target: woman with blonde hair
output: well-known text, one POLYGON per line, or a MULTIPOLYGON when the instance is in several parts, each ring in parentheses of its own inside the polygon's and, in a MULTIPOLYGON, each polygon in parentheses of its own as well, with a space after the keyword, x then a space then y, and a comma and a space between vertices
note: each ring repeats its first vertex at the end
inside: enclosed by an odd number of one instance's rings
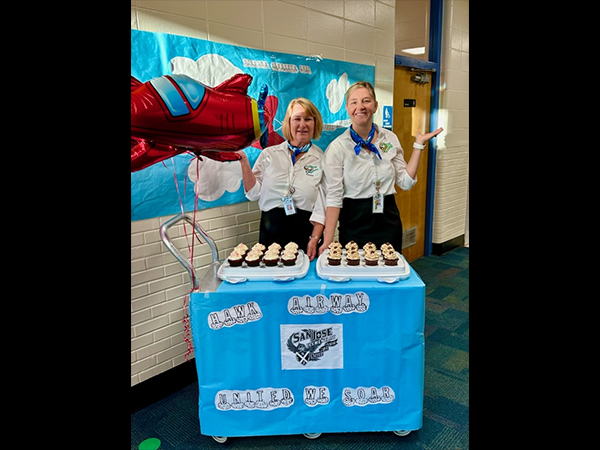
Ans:
POLYGON ((421 154, 428 140, 436 136, 443 131, 441 127, 424 135, 417 131, 410 160, 406 162, 404 158, 404 151, 396 134, 373 123, 373 117, 378 107, 374 88, 369 82, 361 81, 351 84, 346 93, 346 109, 351 121, 351 126, 329 144, 325 153, 323 167, 327 179, 325 233, 319 254, 325 250, 333 240, 339 220, 339 242, 345 244, 354 240, 360 248, 370 241, 378 247, 385 243, 390 243, 397 251, 402 252, 402 223, 395 200, 396 184, 403 190, 409 190, 418 181, 416 176, 421 154))
POLYGON ((324 178, 321 165, 324 151, 311 141, 320 137, 323 129, 322 115, 314 104, 306 98, 300 97, 290 101, 283 120, 282 131, 285 142, 262 149, 252 169, 245 153, 240 150, 243 182, 246 197, 252 201, 258 200, 261 216, 259 235, 259 243, 268 246, 275 242, 283 246, 289 242, 294 242, 305 251, 311 261, 315 258, 325 222, 325 197, 324 178))

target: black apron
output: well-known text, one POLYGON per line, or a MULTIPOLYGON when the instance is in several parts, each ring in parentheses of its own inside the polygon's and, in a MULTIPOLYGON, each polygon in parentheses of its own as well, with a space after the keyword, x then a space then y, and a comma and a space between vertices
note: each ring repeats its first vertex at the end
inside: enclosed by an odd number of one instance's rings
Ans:
POLYGON ((403 229, 399 211, 397 207, 394 194, 384 196, 384 213, 372 213, 373 198, 361 199, 344 198, 339 217, 339 242, 343 245, 353 240, 362 248, 367 242, 372 242, 379 248, 382 244, 389 242, 397 252, 402 253, 402 239, 403 229))
POLYGON ((267 247, 275 242, 279 244, 283 247, 289 242, 294 242, 298 244, 299 248, 305 250, 309 238, 312 234, 313 230, 313 225, 310 221, 311 212, 296 208, 296 213, 291 215, 286 215, 283 208, 276 207, 268 211, 262 211, 261 216, 259 234, 259 242, 267 247))

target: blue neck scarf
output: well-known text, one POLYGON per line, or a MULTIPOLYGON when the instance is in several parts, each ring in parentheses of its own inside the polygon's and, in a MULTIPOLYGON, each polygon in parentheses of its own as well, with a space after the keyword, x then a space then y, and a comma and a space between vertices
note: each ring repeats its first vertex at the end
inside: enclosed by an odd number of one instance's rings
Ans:
POLYGON ((298 147, 294 146, 287 141, 287 146, 289 150, 293 151, 292 155, 291 153, 292 163, 295 164, 298 153, 303 153, 308 151, 312 144, 312 142, 309 143, 301 147, 298 147))
POLYGON ((352 139, 356 144, 354 148, 356 155, 360 154, 361 147, 364 145, 372 152, 376 154, 381 161, 382 158, 376 146, 371 143, 375 132, 375 128, 374 124, 373 124, 366 141, 361 137, 353 130, 352 126, 350 126, 350 132, 352 139))

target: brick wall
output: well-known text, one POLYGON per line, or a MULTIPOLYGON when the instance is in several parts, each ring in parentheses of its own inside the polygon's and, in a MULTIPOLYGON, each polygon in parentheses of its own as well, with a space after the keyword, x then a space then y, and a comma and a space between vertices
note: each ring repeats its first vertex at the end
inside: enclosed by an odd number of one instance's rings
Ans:
POLYGON ((468 238, 467 227, 469 155, 469 0, 449 0, 444 2, 443 21, 441 74, 440 81, 439 124, 446 130, 437 139, 437 153, 432 242, 440 244, 462 235, 468 238))
MULTIPOLYGON (((184 362, 188 347, 184 337, 184 305, 188 303, 191 283, 187 269, 176 259, 160 239, 159 227, 174 216, 162 217, 131 222, 131 386, 136 384, 184 362)), ((256 243, 258 239, 258 222, 261 217, 256 201, 196 211, 196 221, 213 239, 219 251, 218 257, 222 261, 238 243, 256 243)), ((206 268, 212 261, 212 252, 208 245, 192 239, 193 230, 190 224, 183 220, 168 228, 168 235, 174 245, 188 260, 192 261, 198 277, 202 276, 206 268), (189 251, 193 243, 193 260, 189 251)), ((186 356, 191 360, 194 356, 193 352, 186 356)))

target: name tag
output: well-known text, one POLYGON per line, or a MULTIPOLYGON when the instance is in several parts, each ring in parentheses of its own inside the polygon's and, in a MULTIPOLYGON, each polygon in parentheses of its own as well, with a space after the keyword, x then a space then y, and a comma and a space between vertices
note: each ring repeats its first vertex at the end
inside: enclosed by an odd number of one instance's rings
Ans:
POLYGON ((284 209, 286 215, 292 215, 296 213, 295 207, 292 199, 291 196, 289 197, 282 197, 282 198, 284 209))
POLYGON ((373 198, 372 211, 372 213, 383 213, 383 209, 384 199, 383 195, 379 193, 376 193, 373 198))

